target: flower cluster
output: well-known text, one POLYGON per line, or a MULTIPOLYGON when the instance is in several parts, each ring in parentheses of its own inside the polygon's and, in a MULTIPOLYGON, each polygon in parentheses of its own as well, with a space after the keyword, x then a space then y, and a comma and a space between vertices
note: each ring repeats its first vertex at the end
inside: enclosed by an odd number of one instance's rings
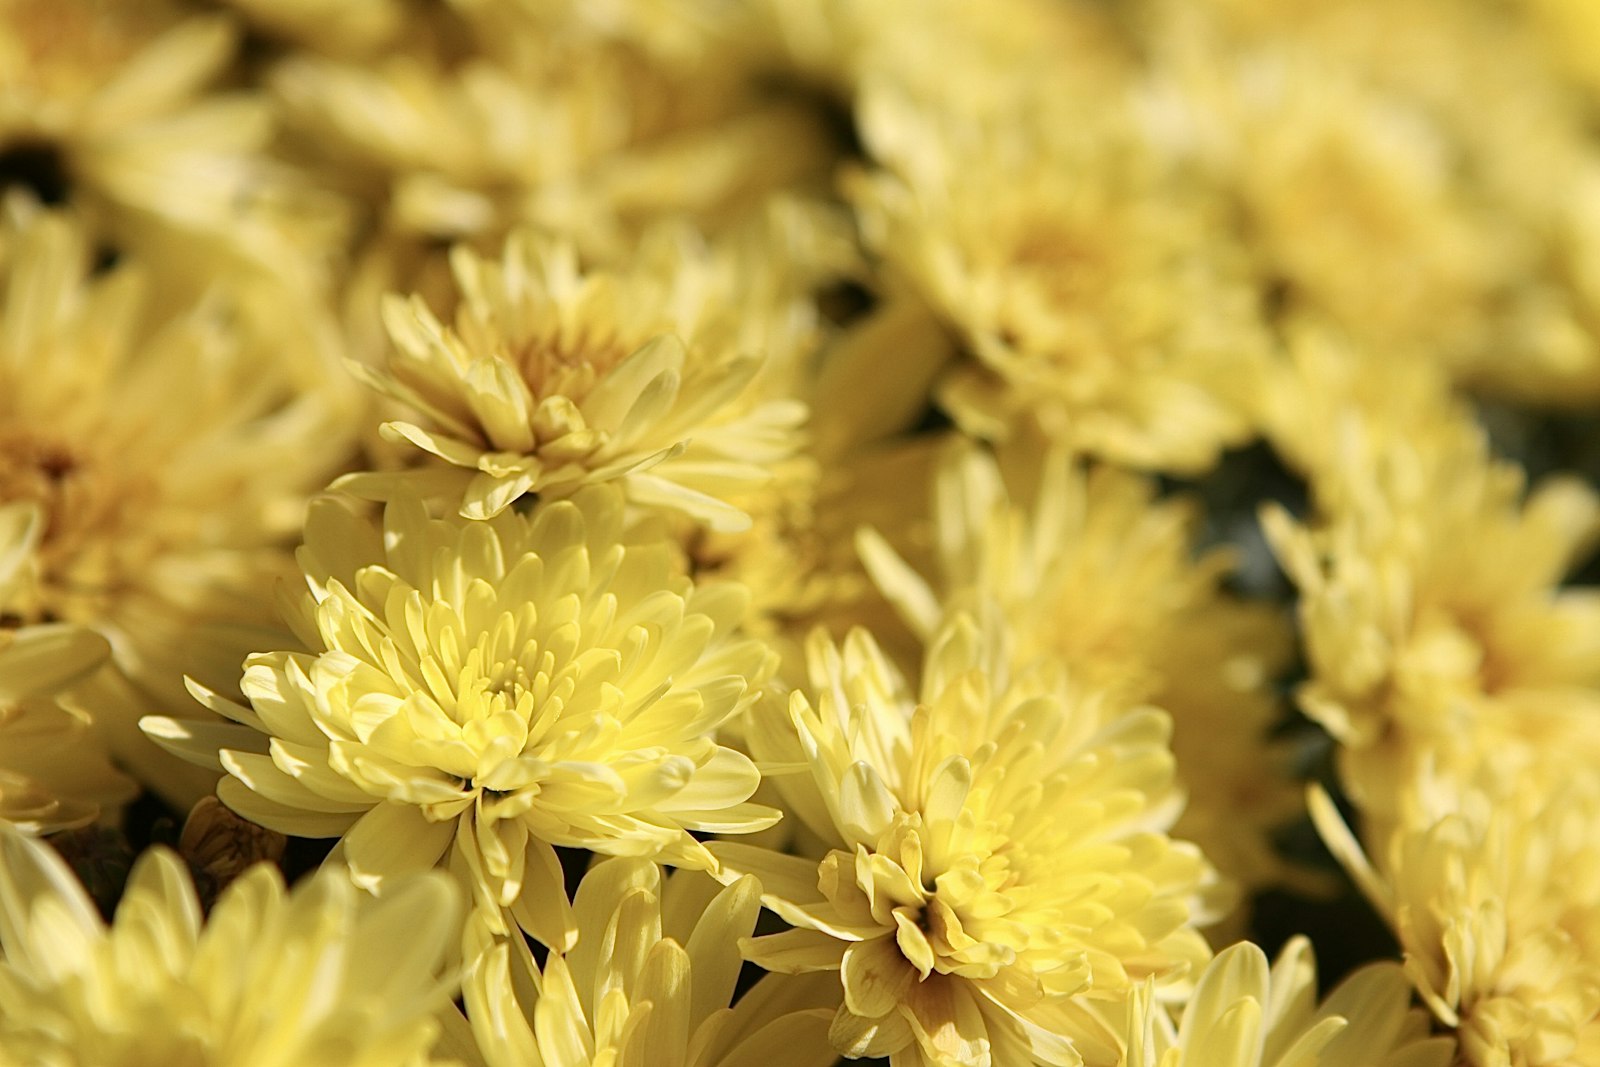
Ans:
POLYGON ((1600 600, 1589 555, 1600 542, 1600 21, 1586 0, 719 0, 685 5, 646 0, 0 0, 0 1065, 778 1067, 876 1059, 898 1067, 1600 1067, 1600 600))

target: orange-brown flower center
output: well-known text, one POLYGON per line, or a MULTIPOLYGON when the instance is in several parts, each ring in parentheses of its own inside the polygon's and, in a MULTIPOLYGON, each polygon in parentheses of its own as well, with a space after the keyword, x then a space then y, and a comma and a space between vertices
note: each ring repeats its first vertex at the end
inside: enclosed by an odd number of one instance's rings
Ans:
POLYGON ((42 506, 44 526, 34 552, 35 585, 22 602, 0 605, 0 613, 26 622, 62 620, 90 621, 102 612, 104 600, 120 586, 127 571, 127 559, 140 525, 129 515, 154 489, 147 477, 123 470, 104 456, 36 427, 0 424, 0 504, 23 502, 42 506))

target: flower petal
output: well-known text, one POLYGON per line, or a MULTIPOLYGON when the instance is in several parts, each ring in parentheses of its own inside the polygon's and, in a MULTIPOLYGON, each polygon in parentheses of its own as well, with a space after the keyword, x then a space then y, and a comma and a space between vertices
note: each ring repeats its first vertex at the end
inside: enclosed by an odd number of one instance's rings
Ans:
POLYGON ((346 863, 355 884, 365 890, 381 894, 385 881, 399 876, 429 869, 435 866, 455 835, 457 826, 454 821, 434 823, 426 819, 418 808, 407 804, 385 801, 374 806, 352 825, 328 859, 330 863, 346 863))

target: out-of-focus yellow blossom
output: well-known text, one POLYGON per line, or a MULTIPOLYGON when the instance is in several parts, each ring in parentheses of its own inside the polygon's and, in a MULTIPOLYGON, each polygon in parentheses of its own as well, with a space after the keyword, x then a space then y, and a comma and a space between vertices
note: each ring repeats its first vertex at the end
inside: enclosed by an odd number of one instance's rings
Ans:
POLYGON ((1206 32, 1198 4, 1166 32, 1175 55, 1157 68, 1170 83, 1154 88, 1152 113, 1168 147, 1198 165, 1198 173, 1236 198, 1261 286, 1279 312, 1313 310, 1384 350, 1435 359, 1463 374, 1486 354, 1493 297, 1506 291, 1509 273, 1520 264, 1504 225, 1458 177, 1456 146, 1429 118, 1420 101, 1361 82, 1355 71, 1320 53, 1317 40, 1275 36, 1260 47, 1235 50, 1206 32))
POLYGON ((585 876, 572 903, 582 935, 567 955, 551 954, 541 970, 521 938, 492 938, 480 922, 469 925, 464 997, 487 1067, 773 1067, 826 1067, 837 1059, 826 1040, 833 1009, 815 982, 766 977, 731 1004, 742 963, 737 944, 753 930, 760 907, 758 883, 747 876, 713 896, 717 884, 699 874, 681 874, 665 880, 658 866, 646 860, 619 858, 600 863, 585 876))
POLYGON ((812 626, 825 618, 832 627, 844 613, 860 608, 868 585, 851 542, 855 526, 870 514, 892 526, 921 509, 923 493, 905 491, 925 480, 920 475, 908 480, 893 452, 920 452, 931 437, 905 438, 927 408, 933 377, 954 351, 948 337, 919 302, 898 291, 883 295, 863 290, 872 273, 861 260, 849 215, 800 200, 779 200, 768 208, 760 225, 742 226, 717 236, 717 257, 734 268, 740 300, 767 320, 764 366, 751 387, 754 399, 804 401, 810 409, 802 449, 774 466, 774 476, 727 498, 752 518, 750 529, 730 531, 711 529, 687 519, 676 522, 693 570, 743 582, 752 591, 750 627, 780 646, 789 667, 804 661, 798 646, 812 626), (767 249, 785 249, 776 261, 767 249))
POLYGON ((1331 0, 1313 7, 1225 0, 1207 4, 1159 3, 1144 40, 1151 51, 1163 142, 1221 167, 1208 178, 1237 191, 1248 216, 1247 233, 1261 263, 1290 273, 1263 277, 1299 306, 1317 305, 1339 316, 1341 326, 1389 351, 1404 344, 1408 356, 1436 360, 1466 385, 1544 404, 1572 406, 1600 396, 1600 351, 1591 326, 1600 300, 1600 214, 1593 205, 1600 162, 1593 143, 1588 105, 1550 64, 1535 8, 1561 7, 1561 2, 1440 4, 1429 0, 1331 0))
POLYGON ((738 582, 750 592, 745 621, 746 630, 777 646, 792 643, 792 629, 848 594, 850 580, 841 574, 835 556, 816 529, 816 513, 820 505, 813 499, 813 489, 788 502, 773 498, 756 516, 748 529, 722 535, 705 529, 692 532, 685 537, 688 565, 696 578, 738 582))
MULTIPOLYGON (((896 548, 919 565, 926 562, 932 537, 927 519, 927 490, 945 435, 920 435, 847 451, 824 461, 811 523, 795 555, 804 568, 786 576, 780 589, 799 589, 801 611, 778 616, 779 627, 767 638, 781 653, 780 683, 789 689, 803 685, 806 677, 804 645, 810 631, 820 626, 837 636, 859 627, 868 630, 891 661, 911 672, 922 658, 922 640, 904 624, 893 605, 877 591, 854 544, 857 531, 862 524, 894 532, 896 548)), ((792 819, 779 829, 793 829, 792 819)))
POLYGON ((869 245, 915 285, 971 353, 946 376, 939 399, 966 433, 1001 440, 1035 426, 1048 437, 1129 465, 1181 471, 1201 471, 1249 433, 1244 406, 1264 365, 1265 339, 1247 262, 1217 203, 1202 187, 1176 180, 1113 102, 1081 113, 1050 102, 1025 98, 999 120, 954 119, 888 88, 866 94, 860 109, 864 140, 882 167, 852 184, 869 245))
POLYGON ((299 559, 310 590, 284 605, 288 620, 309 652, 263 652, 248 659, 243 684, 250 708, 196 688, 201 700, 236 723, 216 726, 147 718, 145 729, 175 751, 226 769, 218 794, 234 811, 294 836, 342 837, 335 852, 361 886, 379 891, 393 876, 447 861, 495 929, 504 929, 503 908, 546 945, 569 948, 577 935, 553 845, 660 859, 678 866, 716 868, 716 861, 690 831, 746 832, 770 826, 780 813, 748 802, 760 778, 750 759, 714 741, 715 729, 749 705, 774 666, 765 647, 735 632, 746 593, 731 582, 694 585, 674 571, 671 545, 623 541, 623 499, 614 486, 598 486, 538 507, 531 518, 509 510, 490 520, 431 519, 413 497, 390 503, 380 528, 334 497, 314 502, 299 559))
POLYGON ((1152 1002, 1146 989, 1137 990, 1129 1003, 1129 1027, 1124 1067, 1448 1067, 1454 1054, 1453 1040, 1429 1035, 1426 1014, 1411 1007, 1411 987, 1400 965, 1388 962, 1372 963, 1349 976, 1320 1004, 1316 1004, 1316 965, 1309 940, 1292 938, 1269 969, 1266 955, 1255 945, 1244 941, 1219 953, 1201 976, 1176 1026, 1168 1009, 1152 1002))
POLYGON ((1273 881, 1287 872, 1270 843, 1270 832, 1300 811, 1299 791, 1290 785, 1284 755, 1266 742, 1279 710, 1272 683, 1288 662, 1288 620, 1271 609, 1233 599, 1221 587, 1233 560, 1221 550, 1193 559, 1194 508, 1181 499, 1158 500, 1149 479, 1107 467, 1081 468, 1060 447, 1038 454, 1021 447, 1005 450, 1006 469, 971 443, 948 448, 936 474, 932 512, 935 554, 931 580, 916 573, 876 531, 864 530, 859 540, 868 571, 920 640, 930 641, 951 611, 995 611, 1005 619, 1014 670, 1044 657, 1062 664, 1078 687, 1111 693, 1111 710, 1148 700, 1172 714, 1174 754, 1191 801, 1175 832, 1198 843, 1224 873, 1253 885, 1273 881))
MULTIPOLYGON (((838 513, 837 485, 855 478, 862 428, 840 407, 894 409, 916 398, 895 398, 891 393, 905 388, 902 374, 914 359, 884 361, 878 348, 871 379, 843 383, 828 374, 859 334, 853 325, 841 329, 823 309, 831 293, 865 272, 848 214, 804 200, 778 199, 751 222, 719 234, 712 250, 721 292, 735 293, 745 316, 743 348, 762 354, 762 367, 739 402, 748 409, 799 402, 824 415, 820 428, 809 419, 793 453, 771 463, 766 474, 741 488, 729 485, 724 499, 750 517, 749 527, 735 530, 712 528, 685 514, 668 523, 685 546, 692 574, 742 582, 751 592, 748 626, 765 639, 783 642, 808 630, 817 613, 848 597, 860 583, 849 539, 849 516, 838 513)), ((917 335, 896 339, 914 344, 917 335)))
POLYGON ((1409 441, 1435 455, 1482 452, 1482 433, 1465 402, 1452 390, 1447 370, 1432 360, 1394 358, 1394 353, 1355 341, 1334 324, 1314 317, 1292 316, 1283 323, 1285 357, 1274 363, 1255 401, 1257 417, 1264 436, 1284 463, 1307 481, 1315 497, 1335 508, 1357 490, 1347 487, 1368 477, 1351 452, 1358 447, 1363 458, 1386 450, 1392 442, 1409 441))
MULTIPOLYGON (((1407 115, 1418 137, 1457 162, 1454 180, 1466 201, 1525 224, 1550 208, 1551 191, 1565 178, 1566 167, 1588 151, 1583 104, 1552 73, 1524 11, 1530 0, 1508 3, 1442 4, 1429 0, 1337 0, 1298 9, 1259 0, 1225 0, 1198 5, 1165 4, 1173 32, 1162 33, 1162 46, 1202 41, 1230 57, 1298 54, 1348 86, 1360 87, 1369 99, 1407 115), (1204 24, 1221 11, 1222 35, 1204 24)), ((1548 237, 1536 225, 1517 236, 1518 241, 1548 237)), ((1518 264, 1525 249, 1512 247, 1503 250, 1518 264)))
POLYGON ((138 688, 99 679, 82 696, 119 758, 154 788, 185 802, 211 787, 145 741, 134 724, 143 712, 192 706, 182 687, 185 672, 225 686, 273 613, 265 585, 290 565, 286 540, 300 522, 304 499, 338 462, 340 436, 320 398, 284 402, 285 388, 221 294, 168 320, 147 316, 148 276, 136 262, 100 275, 92 272, 87 237, 71 217, 25 211, 15 201, 0 227, 0 504, 14 516, 31 515, 1 549, 10 558, 0 614, 22 623, 68 622, 96 629, 111 642, 115 664, 138 688))
MULTIPOLYGON (((741 4, 717 0, 711 4, 688 6, 655 0, 617 0, 600 7, 579 0, 550 0, 532 5, 524 0, 455 0, 453 6, 473 36, 473 46, 522 70, 557 60, 574 61, 589 52, 633 76, 636 86, 650 79, 684 93, 685 97, 633 102, 641 122, 692 113, 701 108, 713 113, 716 106, 709 98, 715 87, 735 86, 748 72, 751 23, 741 4), (692 64, 714 53, 732 68, 715 71, 694 71, 692 64)), ((645 124, 636 131, 647 136, 661 130, 645 124)))
MULTIPOLYGON (((108 763, 102 741, 90 733, 85 717, 62 706, 56 698, 74 682, 101 666, 111 651, 104 640, 90 631, 65 623, 0 629, 0 820, 31 833, 48 833, 88 824, 131 798, 135 787, 108 763)), ((5 525, 6 508, 0 508, 0 528, 5 525)))
POLYGON ((249 264, 281 271, 304 265, 305 255, 334 234, 337 221, 327 203, 299 185, 285 165, 266 157, 272 126, 269 104, 261 93, 211 91, 235 54, 239 35, 230 18, 196 15, 166 0, 129 4, 95 0, 6 0, 0 7, 0 173, 7 182, 26 182, 45 200, 69 199, 99 238, 121 247, 159 249, 162 273, 198 286, 205 273, 249 264))
POLYGON ((1298 692, 1301 706, 1340 741, 1346 785, 1370 814, 1382 816, 1416 758, 1445 751, 1470 762, 1507 745, 1540 744, 1555 731, 1581 742, 1585 734, 1553 711, 1576 702, 1595 705, 1593 687, 1600 684, 1600 596, 1588 588, 1560 589, 1562 578, 1600 534, 1600 499, 1576 478, 1554 476, 1528 491, 1520 467, 1490 457, 1482 432, 1442 390, 1430 397, 1423 379, 1366 361, 1345 364, 1321 357, 1301 362, 1302 384, 1285 395, 1284 425, 1297 424, 1301 442, 1291 450, 1309 458, 1318 516, 1302 525, 1274 506, 1263 514, 1269 540, 1300 594, 1299 615, 1311 676, 1298 692), (1382 393, 1387 382, 1395 388, 1388 400, 1368 406, 1362 396, 1382 393))
POLYGON ((1406 958, 1406 972, 1438 1019, 1456 1030, 1465 1062, 1476 1067, 1577 1067, 1600 1058, 1600 786, 1592 752, 1553 749, 1532 765, 1493 761, 1466 779, 1423 766, 1407 780, 1396 825, 1371 833, 1365 855, 1325 794, 1313 795, 1312 811, 1321 833, 1395 931, 1406 958))
POLYGON ((287 893, 277 870, 259 864, 230 886, 204 921, 191 878, 179 857, 161 847, 145 853, 137 864, 109 928, 64 862, 50 848, 0 825, 0 1063, 10 1067, 148 1067, 152 1064, 229 1067, 419 1067, 446 1063, 429 1055, 441 1028, 433 1017, 451 1010, 451 986, 436 975, 459 930, 460 898, 442 875, 414 876, 382 902, 366 897, 335 871, 318 874, 287 893))
POLYGON ((761 314, 745 315, 738 294, 742 278, 710 255, 689 230, 664 229, 628 271, 581 271, 571 245, 514 235, 497 261, 458 248, 453 265, 463 300, 452 327, 442 324, 420 299, 389 301, 384 314, 395 345, 384 369, 364 373, 373 386, 417 412, 413 419, 388 422, 383 432, 445 462, 407 471, 354 475, 342 483, 358 493, 385 495, 399 482, 413 481, 457 503, 464 517, 491 518, 528 492, 557 498, 592 483, 618 479, 634 504, 680 510, 719 529, 741 529, 750 519, 725 499, 769 482, 799 446, 806 408, 799 400, 755 396, 751 384, 763 368, 763 353, 749 342, 769 339, 761 314))
POLYGON ((525 226, 573 240, 588 257, 626 258, 640 233, 658 219, 683 216, 710 227, 735 218, 781 188, 822 190, 837 149, 823 115, 799 93, 783 90, 758 67, 751 31, 735 6, 687 7, 632 0, 602 5, 471 0, 438 14, 402 49, 362 65, 309 55, 290 55, 268 77, 300 154, 367 219, 345 301, 353 330, 364 331, 382 291, 417 289, 446 243, 472 240, 481 251, 497 248, 511 230, 525 226))
POLYGON ((324 54, 350 57, 369 56, 385 45, 392 45, 410 25, 427 18, 426 8, 414 0, 223 0, 226 5, 244 17, 255 31, 275 42, 287 42, 324 54))
POLYGON ((1361 0, 1335 19, 1333 35, 1341 60, 1372 82, 1415 100, 1414 110, 1431 118, 1439 135, 1452 142, 1453 169, 1471 199, 1495 212, 1494 250, 1503 283, 1491 297, 1495 334, 1462 376, 1466 384, 1526 402, 1560 406, 1591 404, 1600 396, 1600 349, 1593 326, 1600 309, 1600 212, 1594 207, 1600 167, 1592 130, 1592 105, 1553 68, 1537 19, 1530 16, 1527 3, 1453 5, 1416 2, 1388 5, 1361 0))
POLYGON ((1090 1006, 1091 1000, 1124 997, 1141 978, 1154 978, 1176 996, 1211 953, 1192 923, 1211 918, 1202 899, 1214 877, 1198 851, 1165 835, 1183 805, 1174 783, 1166 715, 1150 708, 1113 716, 1067 690, 1057 674, 1012 679, 1002 656, 966 616, 957 616, 934 638, 918 693, 913 691, 864 631, 854 631, 839 649, 819 630, 808 645, 812 695, 793 693, 787 726, 762 723, 750 727, 750 749, 769 766, 793 769, 773 779, 788 811, 832 848, 820 862, 729 842, 713 846, 729 875, 751 873, 761 879, 764 903, 796 929, 748 941, 746 955, 768 970, 793 973, 839 971, 845 998, 829 1033, 833 1047, 848 1056, 889 1056, 895 1064, 1105 1063, 1115 1039, 1090 1006))
POLYGON ((1034 0, 998 0, 980 5, 961 0, 887 0, 869 5, 843 0, 758 0, 748 5, 774 49, 773 63, 830 96, 840 107, 853 112, 861 94, 873 85, 892 84, 919 100, 962 114, 1002 115, 1025 94, 1069 93, 1078 99, 1094 99, 1126 88, 1137 59, 1107 9, 1093 5, 1034 0))

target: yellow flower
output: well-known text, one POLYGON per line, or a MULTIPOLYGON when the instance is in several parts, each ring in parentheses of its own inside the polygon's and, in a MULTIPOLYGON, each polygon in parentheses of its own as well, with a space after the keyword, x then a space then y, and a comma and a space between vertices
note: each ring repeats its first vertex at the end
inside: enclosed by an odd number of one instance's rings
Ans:
POLYGON ((194 15, 166 0, 130 5, 89 0, 64 4, 49 0, 8 0, 0 6, 0 168, 9 182, 21 179, 46 203, 68 201, 85 216, 97 237, 119 248, 171 253, 180 242, 182 254, 161 256, 162 273, 201 286, 219 269, 247 264, 279 272, 305 267, 305 255, 331 236, 337 223, 324 204, 289 177, 288 168, 264 155, 273 133, 269 104, 260 94, 212 91, 234 57, 240 35, 230 18, 194 15))
POLYGON ((1439 1021, 1456 1030, 1465 1062, 1476 1067, 1577 1067, 1600 1058, 1600 804, 1592 752, 1551 748, 1534 764, 1492 758, 1468 777, 1425 768, 1406 782, 1393 827, 1369 829, 1365 854, 1325 794, 1313 795, 1312 812, 1321 834, 1393 928, 1405 954, 1407 974, 1439 1021))
POLYGON ((1257 411, 1264 436, 1284 462, 1307 480, 1318 501, 1341 502, 1360 492, 1366 469, 1350 458, 1349 449, 1359 446, 1364 463, 1395 442, 1424 442, 1429 452, 1472 451, 1482 435, 1469 407, 1453 392, 1446 368, 1425 359, 1394 358, 1392 351, 1359 343, 1332 323, 1309 316, 1297 316, 1284 323, 1286 357, 1273 365, 1257 397, 1257 411))
POLYGON ((626 262, 645 228, 669 216, 717 229, 786 187, 822 187, 838 150, 824 117, 797 92, 774 90, 745 17, 733 9, 704 10, 628 0, 599 9, 569 0, 537 4, 476 1, 409 12, 401 35, 374 61, 344 62, 313 54, 290 54, 267 75, 292 135, 308 146, 327 186, 348 192, 351 208, 366 217, 347 306, 354 330, 366 333, 382 291, 417 291, 447 244, 465 240, 481 251, 496 249, 519 226, 573 240, 587 262, 626 262))
POLYGON ((956 616, 930 647, 919 695, 913 692, 864 631, 854 631, 840 650, 819 630, 808 646, 813 694, 794 693, 787 726, 752 724, 749 743, 757 758, 792 773, 772 778, 787 807, 830 849, 820 862, 729 842, 713 846, 728 872, 756 874, 764 889, 763 902, 796 929, 748 942, 747 956, 770 971, 839 973, 845 997, 830 1032, 833 1047, 849 1057, 891 1055, 897 1063, 962 1064, 1105 1061, 1111 1036, 1083 998, 1126 996, 1136 982, 1150 976, 1172 994, 1211 954, 1192 923, 1208 919, 1201 898, 1214 876, 1197 850, 1165 835, 1183 802, 1173 786, 1167 718, 1151 708, 1114 716, 1076 698, 1049 674, 1009 682, 1002 658, 967 617, 956 616))
POLYGON ((1209 180, 1236 191, 1265 284, 1291 307, 1316 306, 1387 354, 1435 361, 1463 384, 1546 405, 1591 404, 1600 392, 1600 350, 1591 325, 1600 296, 1594 264, 1600 240, 1589 102, 1566 81, 1546 50, 1581 55, 1588 9, 1582 0, 1526 0, 1504 4, 1387 3, 1382 0, 1332 0, 1309 7, 1254 0, 1211 0, 1205 4, 1161 3, 1144 46, 1158 59, 1163 139, 1194 159, 1209 180), (1560 41, 1540 41, 1553 28, 1560 41))
POLYGON ((46 846, 0 826, 0 1062, 7 1065, 241 1067, 380 1067, 445 1064, 428 1054, 441 1029, 433 1016, 452 1010, 450 986, 435 974, 457 934, 460 910, 455 890, 442 875, 414 877, 381 902, 365 897, 337 872, 320 873, 287 892, 275 868, 255 866, 223 893, 205 922, 189 874, 178 856, 159 847, 140 858, 109 929, 64 862, 46 846))
POLYGON ((1526 747, 1555 732, 1592 749, 1592 733, 1569 708, 1596 706, 1594 688, 1600 684, 1600 597, 1586 589, 1560 589, 1563 577, 1600 531, 1600 497, 1574 477, 1553 475, 1528 491, 1522 470, 1491 455, 1484 434, 1462 405, 1448 397, 1436 374, 1388 369, 1371 360, 1313 348, 1299 366, 1300 386, 1285 393, 1283 440, 1292 409, 1302 433, 1293 453, 1308 459, 1318 515, 1300 524, 1276 507, 1263 514, 1268 538, 1301 597, 1298 609, 1311 675, 1298 694, 1301 706, 1339 741, 1346 786, 1370 815, 1385 816, 1418 758, 1447 761, 1462 771, 1506 745, 1526 747))
POLYGON ((809 421, 794 453, 768 463, 763 479, 725 488, 723 498, 750 518, 745 529, 711 528, 688 515, 663 516, 684 545, 691 573, 739 581, 751 591, 748 625, 765 639, 788 642, 792 634, 803 634, 820 609, 843 597, 846 584, 860 585, 858 570, 849 544, 850 516, 839 512, 834 485, 854 478, 858 464, 848 452, 854 417, 838 409, 849 407, 878 414, 901 405, 891 393, 916 401, 899 377, 903 361, 882 359, 879 345, 863 346, 860 355, 871 362, 873 380, 829 380, 819 364, 835 365, 836 342, 845 334, 823 310, 827 298, 818 296, 864 274, 851 217, 841 209, 797 199, 780 199, 768 204, 757 219, 719 234, 711 254, 721 264, 718 303, 743 307, 742 348, 762 353, 762 368, 739 403, 750 410, 766 404, 804 403, 813 413, 826 409, 827 442, 809 421), (837 530, 827 526, 830 514, 840 518, 837 530))
POLYGON ((406 0, 225 0, 227 6, 237 11, 262 34, 325 54, 344 56, 367 56, 383 46, 393 44, 410 20, 428 19, 427 13, 407 5, 406 0))
POLYGON ((93 273, 89 239, 73 217, 24 210, 13 201, 0 226, 0 508, 7 508, 0 614, 24 623, 67 622, 96 629, 111 642, 115 664, 137 689, 107 673, 81 696, 118 757, 150 785, 186 805, 211 784, 140 736, 135 719, 145 710, 191 706, 181 683, 186 672, 226 686, 258 635, 237 630, 270 622, 269 581, 290 568, 286 540, 299 523, 305 500, 336 464, 342 435, 320 398, 284 399, 289 391, 223 293, 165 316, 153 304, 142 262, 93 273))
POLYGON ((1265 343, 1247 264, 1215 203, 1196 185, 1171 174, 1117 103, 1064 111, 1025 94, 1002 116, 956 119, 885 88, 866 95, 860 105, 864 139, 883 166, 852 185, 868 244, 911 282, 973 355, 944 376, 938 399, 965 433, 1000 440, 1028 427, 1094 454, 1133 466, 1194 472, 1208 468, 1225 446, 1243 441, 1249 432, 1244 406, 1264 365, 1265 343))
POLYGON ((1454 1043, 1448 1038, 1430 1037, 1425 1013, 1411 1009, 1411 988, 1400 965, 1384 962, 1370 964, 1346 978, 1320 1005, 1316 1005, 1316 966, 1309 941, 1292 938, 1269 969, 1264 952, 1246 941, 1221 951, 1202 974, 1177 1026, 1165 1007, 1152 1003, 1146 989, 1137 990, 1130 1002, 1125 1067, 1445 1067, 1453 1061, 1454 1043))
POLYGON ((666 880, 654 862, 612 858, 592 868, 579 886, 573 905, 583 934, 567 955, 551 954, 541 971, 521 938, 493 938, 481 923, 471 923, 468 933, 469 971, 462 991, 487 1067, 651 1067, 658 1064, 674 1067, 826 1067, 837 1059, 825 1040, 832 1011, 817 983, 768 976, 743 993, 730 1009, 741 966, 737 939, 751 934, 759 909, 759 885, 747 876, 715 895, 716 883, 701 875, 681 874, 666 880))
POLYGON ((336 851, 361 886, 377 890, 393 875, 447 861, 499 927, 503 907, 545 944, 566 948, 576 935, 553 845, 656 858, 680 866, 715 868, 716 862, 690 831, 747 832, 772 825, 779 813, 746 802, 760 779, 750 759, 714 741, 714 731, 749 704, 774 665, 764 647, 733 632, 743 610, 744 590, 730 583, 694 585, 674 572, 669 544, 623 541, 623 500, 615 487, 598 486, 538 507, 530 518, 510 510, 491 520, 431 519, 413 498, 390 503, 380 529, 333 497, 313 504, 300 557, 309 590, 288 606, 289 621, 309 651, 251 655, 242 684, 250 709, 196 688, 202 701, 240 726, 145 719, 146 729, 173 750, 226 769, 218 794, 232 809, 265 826, 298 836, 343 837, 336 851))
POLYGON ((1003 0, 977 5, 960 0, 887 0, 867 5, 847 0, 757 0, 749 5, 764 33, 772 36, 781 61, 806 83, 823 89, 851 109, 863 91, 889 81, 918 100, 963 113, 1003 114, 1026 93, 1036 99, 1051 91, 1069 91, 1084 98, 1125 88, 1136 63, 1119 38, 1124 29, 1103 9, 1061 5, 1045 0, 1003 0))
POLYGON ((735 288, 742 280, 713 259, 688 231, 666 229, 629 271, 580 271, 573 247, 523 234, 511 238, 498 262, 458 249, 453 262, 463 301, 453 327, 443 325, 420 299, 388 302, 384 316, 395 344, 386 369, 364 373, 374 387, 416 411, 416 419, 387 422, 384 433, 444 460, 446 465, 397 474, 353 476, 344 483, 357 491, 384 493, 408 477, 453 495, 468 518, 490 518, 527 493, 561 497, 595 481, 620 480, 632 503, 682 511, 721 530, 743 528, 749 518, 724 499, 773 479, 773 468, 795 454, 806 410, 798 401, 749 395, 764 358, 752 349, 735 288))
POLYGON ((136 789, 107 760, 102 740, 90 733, 86 717, 61 705, 56 699, 74 682, 100 666, 111 651, 103 639, 88 631, 65 623, 11 628, 0 626, 0 820, 31 833, 50 833, 91 823, 106 809, 113 809, 131 799, 136 789))
MULTIPOLYGON (((1429 359, 1461 374, 1483 357, 1495 293, 1502 293, 1518 269, 1532 269, 1509 253, 1506 223, 1462 176, 1455 143, 1416 96, 1367 82, 1358 67, 1321 38, 1287 27, 1243 46, 1218 30, 1207 4, 1174 6, 1152 35, 1168 59, 1157 67, 1163 129, 1197 168, 1193 179, 1230 190, 1242 215, 1237 228, 1249 243, 1262 289, 1276 315, 1316 312, 1393 356, 1429 359)), ((1368 17, 1380 21, 1386 16, 1374 8, 1368 17)))
POLYGON ((1156 486, 1143 477, 1105 467, 1081 468, 1059 447, 1039 455, 1024 446, 1005 449, 999 461, 968 443, 947 448, 934 477, 931 577, 919 576, 876 531, 865 530, 858 539, 868 571, 920 640, 929 641, 952 611, 997 612, 1005 618, 1013 669, 1044 657, 1061 663, 1077 686, 1112 694, 1111 709, 1148 700, 1172 714, 1177 771, 1191 798, 1176 833, 1196 841, 1224 873, 1253 885, 1274 881, 1289 873, 1271 845, 1270 833, 1301 810, 1299 791, 1288 780, 1285 756, 1266 741, 1279 712, 1273 678, 1286 666, 1290 636, 1287 622, 1274 611, 1233 599, 1221 587, 1233 561, 1218 550, 1193 559, 1195 511, 1185 500, 1156 498, 1156 486))

